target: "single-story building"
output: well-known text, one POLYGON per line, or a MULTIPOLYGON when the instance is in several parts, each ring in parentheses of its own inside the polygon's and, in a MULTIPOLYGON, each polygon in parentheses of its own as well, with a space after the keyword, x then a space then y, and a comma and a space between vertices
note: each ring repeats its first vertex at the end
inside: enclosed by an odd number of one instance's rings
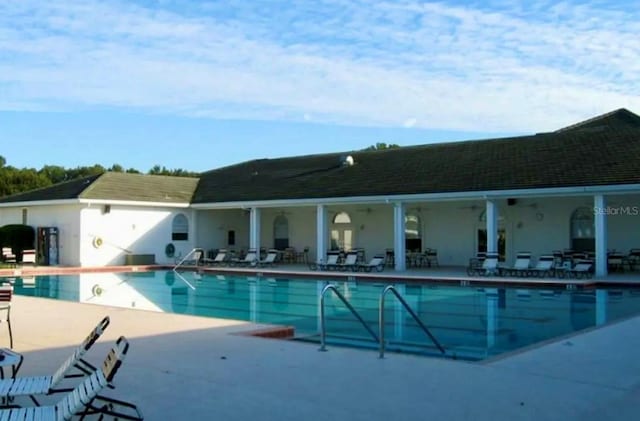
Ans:
POLYGON ((590 252, 594 254, 597 274, 607 274, 607 251, 640 248, 640 133, 640 116, 623 108, 552 132, 516 137, 431 144, 388 149, 253 160, 205 172, 198 178, 170 177, 110 172, 0 199, 0 225, 22 223, 37 227, 54 227, 57 261, 61 265, 90 266, 124 264, 131 255, 150 255, 158 263, 173 263, 196 247, 205 249, 294 248, 300 251, 307 249, 312 260, 324 259, 328 249, 364 248, 367 257, 392 250, 396 269, 405 270, 407 250, 437 249, 439 265, 464 265, 479 251, 496 251, 509 263, 519 251, 527 251, 537 256, 565 249, 590 252))

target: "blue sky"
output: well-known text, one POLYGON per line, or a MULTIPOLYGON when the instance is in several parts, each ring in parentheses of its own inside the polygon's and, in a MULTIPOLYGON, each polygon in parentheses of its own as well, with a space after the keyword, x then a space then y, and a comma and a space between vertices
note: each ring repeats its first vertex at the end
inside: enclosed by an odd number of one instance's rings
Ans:
POLYGON ((67 166, 119 164, 145 171, 155 165, 201 171, 250 159, 360 149, 380 141, 405 145, 548 131, 621 107, 640 113, 640 9, 635 1, 510 1, 322 0, 306 1, 250 0, 195 1, 1 0, 0 5, 0 154, 13 166, 38 168, 46 164, 67 166))

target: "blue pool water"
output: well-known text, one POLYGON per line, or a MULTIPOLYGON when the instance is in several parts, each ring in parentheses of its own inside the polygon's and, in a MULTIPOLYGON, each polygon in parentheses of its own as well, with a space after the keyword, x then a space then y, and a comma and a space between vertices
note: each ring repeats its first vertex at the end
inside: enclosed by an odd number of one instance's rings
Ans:
MULTIPOLYGON (((394 283, 396 287, 421 320, 445 348, 449 356, 477 360, 507 352, 552 338, 640 313, 640 289, 569 290, 506 288, 394 283)), ((73 275, 55 275, 13 279, 16 294, 156 311, 249 321, 260 323, 294 326, 297 339, 319 341, 319 294, 329 280, 296 279, 169 272, 159 272, 97 273, 73 275)), ((385 334, 389 351, 414 352, 437 355, 437 350, 424 333, 392 296, 388 294, 385 307, 385 334)), ((332 345, 347 345, 376 348, 377 344, 365 329, 333 294, 326 294, 327 344, 332 345)), ((392 282, 379 283, 330 280, 355 308, 375 333, 379 333, 378 320, 379 296, 384 287, 392 282)))

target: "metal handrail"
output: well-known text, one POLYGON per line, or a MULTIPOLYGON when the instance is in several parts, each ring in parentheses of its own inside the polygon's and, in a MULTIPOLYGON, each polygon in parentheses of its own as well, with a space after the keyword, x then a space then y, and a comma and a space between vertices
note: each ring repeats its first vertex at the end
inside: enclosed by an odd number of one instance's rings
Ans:
POLYGON ((320 334, 321 344, 320 351, 326 351, 326 337, 325 314, 324 298, 327 291, 333 291, 335 295, 339 298, 372 336, 377 343, 379 339, 375 333, 343 295, 339 291, 334 285, 328 284, 323 289, 320 296, 320 334))
MULTIPOLYGON (((196 252, 200 252, 203 253, 203 249, 199 248, 194 248, 181 260, 173 267, 173 271, 177 271, 175 270, 186 261, 192 255, 196 252)), ((195 264, 197 268, 199 258, 198 260, 197 258, 195 262, 195 264)))
POLYGON ((379 327, 380 337, 379 358, 384 358, 385 346, 384 334, 385 328, 384 305, 386 295, 390 290, 405 308, 417 323, 432 341, 440 351, 443 354, 445 354, 445 348, 441 345, 415 313, 393 285, 388 285, 382 292, 380 296, 379 317, 379 327))

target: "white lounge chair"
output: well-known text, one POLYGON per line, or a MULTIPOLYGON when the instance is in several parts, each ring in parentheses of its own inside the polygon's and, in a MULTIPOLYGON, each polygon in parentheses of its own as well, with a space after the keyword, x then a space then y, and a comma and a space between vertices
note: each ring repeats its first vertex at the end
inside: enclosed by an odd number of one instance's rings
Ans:
POLYGON ((207 263, 214 266, 219 266, 225 264, 227 261, 227 250, 225 249, 219 249, 214 259, 208 261, 207 263))
POLYGON ((339 270, 349 270, 356 271, 357 269, 357 264, 358 252, 356 251, 351 251, 349 252, 348 252, 345 258, 344 262, 335 264, 335 268, 339 270))
POLYGON ((127 353, 129 346, 128 342, 124 337, 120 337, 108 354, 101 367, 93 372, 54 406, 23 407, 0 410, 0 420, 34 420, 51 421, 70 420, 76 415, 86 416, 97 415, 102 419, 106 416, 112 416, 117 419, 128 419, 143 420, 142 415, 136 406, 99 395, 102 390, 110 385, 127 353), (124 404, 129 408, 130 414, 123 413, 120 404, 124 404))
POLYGON ((237 265, 238 266, 253 266, 257 265, 258 259, 256 250, 250 249, 245 256, 244 259, 232 259, 229 263, 233 266, 237 265))
POLYGON ((23 252, 22 259, 22 264, 30 264, 35 266, 36 262, 36 252, 33 248, 28 250, 24 250, 23 252))
POLYGON ((266 259, 260 260, 258 261, 258 265, 262 267, 267 266, 273 266, 276 264, 276 260, 278 256, 278 251, 274 249, 270 250, 269 250, 265 258, 266 259))
POLYGON ((502 271, 505 274, 511 276, 527 276, 529 272, 531 260, 531 252, 518 252, 516 256, 516 260, 513 267, 507 268, 503 268, 502 271))
POLYGON ((15 266, 16 264, 16 257, 11 248, 9 247, 3 247, 2 250, 2 261, 6 264, 15 266))
POLYGON ((484 276, 495 275, 499 274, 500 270, 498 266, 499 262, 499 257, 497 253, 486 253, 484 259, 479 267, 475 267, 471 266, 467 269, 467 273, 471 276, 484 276))
POLYGON ((357 270, 362 270, 366 272, 371 272, 374 268, 378 272, 383 272, 385 265, 385 256, 377 255, 372 258, 368 263, 358 264, 357 266, 357 270))
POLYGON ((97 325, 59 368, 53 375, 10 378, 0 380, 0 396, 4 401, 21 396, 29 396, 36 405, 40 405, 35 396, 67 391, 71 389, 54 389, 65 379, 83 377, 90 374, 96 370, 94 366, 83 359, 84 355, 92 346, 102 334, 108 326, 110 322, 109 316, 105 316, 97 325), (71 372, 74 368, 78 372, 71 372))
POLYGON ((555 260, 554 255, 544 255, 539 257, 537 264, 528 271, 532 276, 536 276, 542 278, 546 276, 550 276, 552 273, 555 260))

